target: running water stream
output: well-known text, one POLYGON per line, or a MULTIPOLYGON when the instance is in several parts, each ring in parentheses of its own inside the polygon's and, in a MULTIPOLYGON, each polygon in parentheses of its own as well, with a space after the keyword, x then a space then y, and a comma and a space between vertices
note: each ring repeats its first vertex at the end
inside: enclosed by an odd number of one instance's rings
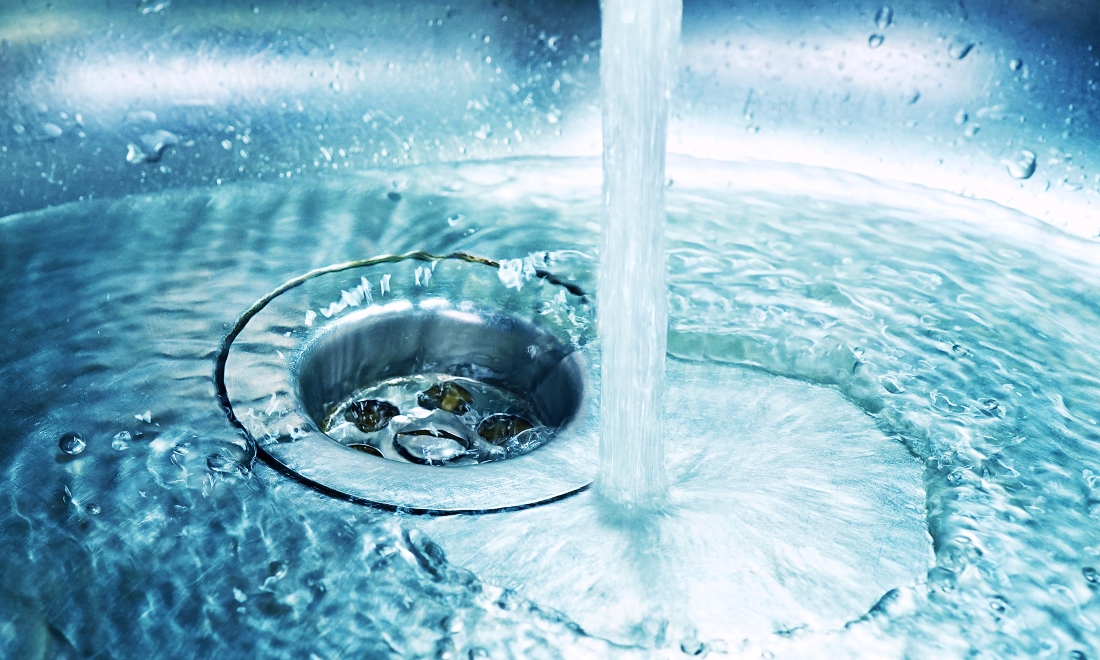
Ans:
POLYGON ((599 273, 599 331, 602 342, 602 394, 600 416, 600 491, 611 500, 630 506, 641 506, 660 496, 666 487, 662 441, 662 396, 664 387, 667 317, 666 259, 664 248, 665 206, 665 157, 670 87, 674 76, 681 21, 681 0, 603 0, 601 75, 603 107, 603 205, 599 273))

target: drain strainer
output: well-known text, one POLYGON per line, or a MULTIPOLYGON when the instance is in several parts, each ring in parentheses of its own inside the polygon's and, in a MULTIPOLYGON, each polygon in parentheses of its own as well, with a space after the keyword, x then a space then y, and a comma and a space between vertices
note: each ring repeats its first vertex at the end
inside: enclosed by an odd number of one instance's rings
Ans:
POLYGON ((595 476, 597 457, 597 417, 588 347, 595 331, 590 303, 581 290, 530 264, 501 264, 461 253, 438 258, 421 252, 330 266, 289 281, 250 308, 224 342, 216 376, 223 406, 265 457, 302 480, 329 493, 357 501, 411 510, 449 512, 500 510, 552 500, 586 487, 595 476))

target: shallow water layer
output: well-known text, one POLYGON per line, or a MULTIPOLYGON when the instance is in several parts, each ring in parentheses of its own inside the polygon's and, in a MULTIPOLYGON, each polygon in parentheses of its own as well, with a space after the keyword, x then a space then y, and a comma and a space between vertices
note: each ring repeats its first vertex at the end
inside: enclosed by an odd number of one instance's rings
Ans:
MULTIPOLYGON (((143 656, 155 652, 283 657, 391 656, 550 657, 682 654, 680 640, 652 638, 658 648, 622 649, 587 634, 567 618, 451 564, 415 519, 328 499, 258 463, 249 470, 248 453, 216 404, 212 377, 214 352, 228 327, 245 308, 279 283, 316 266, 387 252, 464 250, 505 259, 550 250, 554 270, 592 288, 599 211, 598 164, 586 161, 520 161, 373 174, 336 181, 207 189, 70 206, 5 219, 0 225, 0 301, 8 341, 0 348, 0 456, 9 488, 0 512, 0 610, 9 624, 0 629, 4 654, 143 656), (88 446, 78 454, 62 453, 57 442, 69 430, 81 433, 88 446)), ((1100 320, 1096 249, 991 205, 827 172, 679 162, 669 169, 670 355, 690 363, 729 365, 833 389, 923 464, 928 526, 936 565, 915 583, 898 585, 865 615, 842 627, 706 641, 711 653, 938 655, 1096 657, 1100 622, 1100 434, 1095 330, 1100 320)), ((830 465, 800 465, 827 478, 830 465)))

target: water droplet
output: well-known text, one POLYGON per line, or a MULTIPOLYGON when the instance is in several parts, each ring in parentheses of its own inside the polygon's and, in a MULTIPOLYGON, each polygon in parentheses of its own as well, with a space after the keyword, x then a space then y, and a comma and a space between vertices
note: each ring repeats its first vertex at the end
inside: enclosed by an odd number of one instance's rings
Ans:
POLYGON ((132 164, 138 164, 146 162, 146 155, 140 147, 130 142, 127 147, 126 161, 132 164))
POLYGON ((968 113, 963 109, 960 109, 956 114, 954 118, 955 123, 959 125, 965 124, 968 121, 969 117, 968 113))
POLYGON ((962 37, 956 37, 950 42, 948 49, 949 54, 956 60, 962 60, 970 53, 976 44, 968 38, 962 37))
POLYGON ((873 49, 877 48, 883 44, 884 40, 884 36, 879 34, 872 34, 868 39, 868 46, 873 49))
POLYGON ((84 451, 86 447, 86 442, 82 435, 76 432, 68 432, 59 437, 58 445, 61 451, 69 455, 77 455, 84 451))
POLYGON ((880 30, 884 30, 893 23, 893 9, 887 6, 882 6, 876 13, 874 19, 875 24, 880 30))
POLYGON ((232 149, 232 143, 230 140, 226 139, 221 142, 221 146, 227 151, 232 149))
POLYGON ((981 128, 979 124, 969 124, 964 131, 964 135, 969 138, 972 138, 977 135, 981 128))
POLYGON ((141 142, 146 152, 146 162, 154 162, 160 160, 164 150, 179 143, 179 137, 167 130, 159 129, 141 136, 141 142))
POLYGON ((394 202, 399 202, 402 198, 401 194, 395 191, 390 191, 387 195, 388 199, 394 202))
POLYGON ((276 560, 269 564, 269 575, 277 579, 281 579, 286 576, 288 569, 286 562, 276 560))
POLYGON ((1036 172, 1036 156, 1033 152, 1026 150, 1022 150, 1014 159, 1002 161, 1009 173, 1014 179, 1025 180, 1031 177, 1036 172))
POLYGON ((466 216, 460 213, 450 214, 446 219, 446 221, 449 226, 454 227, 460 224, 464 220, 466 216))
POLYGON ((1013 59, 1009 62, 1009 66, 1012 71, 1020 70, 1023 65, 1022 59, 1013 59))
POLYGON ((12 125, 12 129, 16 134, 21 135, 25 132, 25 127, 20 124, 16 123, 12 125))
POLYGON ((910 106, 918 102, 921 97, 921 94, 919 90, 913 89, 907 93, 907 101, 910 106))
POLYGON ((140 0, 138 4, 139 10, 141 14, 146 15, 160 13, 171 4, 170 0, 140 0))
POLYGON ((63 133, 63 129, 59 126, 53 123, 47 122, 42 125, 42 132, 44 139, 51 140, 59 138, 63 133))
POLYGON ((112 448, 118 451, 124 451, 129 449, 132 436, 130 432, 126 431, 121 431, 114 436, 112 440, 112 448))
POLYGON ((1082 568, 1082 573, 1086 581, 1091 585, 1100 585, 1100 573, 1094 568, 1090 566, 1082 568))

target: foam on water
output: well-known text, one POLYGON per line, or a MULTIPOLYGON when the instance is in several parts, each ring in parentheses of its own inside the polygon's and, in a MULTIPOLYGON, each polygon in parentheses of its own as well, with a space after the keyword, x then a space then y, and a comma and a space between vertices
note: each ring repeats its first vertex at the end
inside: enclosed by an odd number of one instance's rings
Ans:
MULTIPOLYGON (((276 285, 311 268, 387 252, 463 250, 506 259, 549 250, 552 270, 593 290, 601 199, 598 162, 546 160, 410 169, 399 201, 391 200, 393 172, 328 181, 205 189, 60 207, 0 221, 0 300, 6 340, 0 347, 0 453, 7 488, 0 504, 0 656, 31 657, 168 655, 278 657, 555 657, 680 656, 703 647, 735 656, 818 657, 1096 657, 1100 642, 1100 361, 1094 335, 1100 323, 1100 249, 990 204, 829 172, 760 165, 673 164, 668 191, 669 319, 670 492, 701 517, 662 518, 672 556, 702 556, 732 539, 783 559, 800 572, 745 573, 745 566, 768 566, 750 556, 698 567, 702 585, 783 584, 767 611, 805 614, 778 620, 755 616, 752 631, 715 634, 701 618, 698 637, 660 635, 662 618, 618 619, 642 631, 635 646, 615 646, 577 623, 588 613, 613 612, 621 601, 579 587, 574 616, 520 581, 501 585, 494 576, 523 576, 523 555, 452 545, 425 520, 332 500, 256 463, 217 406, 211 373, 219 341, 240 313, 276 285), (935 558, 904 584, 882 579, 880 599, 835 558, 885 566, 903 556, 842 555, 823 530, 887 519, 889 495, 915 470, 923 482, 922 533, 929 534, 935 558), (691 462, 695 439, 752 441, 730 448, 727 462, 691 462), (865 611, 841 616, 813 594, 841 593, 865 611), (828 429, 859 431, 858 439, 829 454, 828 429), (76 456, 60 450, 59 438, 79 432, 87 446, 76 456), (712 514, 739 518, 739 526, 700 528, 712 514)), ((523 553, 569 545, 573 526, 602 525, 597 506, 576 497, 570 517, 546 506, 526 513, 523 553)), ((622 570, 647 567, 644 547, 600 532, 584 551, 616 547, 631 561, 622 570)), ((608 583, 634 584, 612 571, 608 583)), ((879 548, 897 545, 871 533, 879 548)))

